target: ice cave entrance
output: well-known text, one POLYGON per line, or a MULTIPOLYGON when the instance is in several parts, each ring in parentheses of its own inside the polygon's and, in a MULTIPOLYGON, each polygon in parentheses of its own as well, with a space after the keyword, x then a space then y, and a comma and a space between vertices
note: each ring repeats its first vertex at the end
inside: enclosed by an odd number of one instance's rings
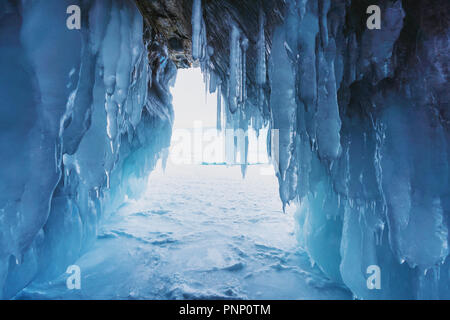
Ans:
MULTIPOLYGON (((51 299, 284 299, 350 299, 349 292, 329 282, 317 268, 312 266, 307 254, 300 249, 295 234, 294 207, 288 207, 284 215, 278 191, 278 183, 273 171, 267 163, 261 163, 263 158, 249 159, 250 164, 243 180, 240 164, 229 165, 222 149, 224 138, 214 130, 216 125, 216 96, 205 93, 202 75, 199 69, 180 70, 175 84, 172 90, 175 119, 171 150, 163 171, 161 159, 156 168, 149 176, 147 190, 139 200, 128 199, 114 215, 102 224, 98 239, 93 246, 74 263, 83 271, 82 290, 66 290, 66 275, 61 276, 53 283, 28 287, 22 295, 51 299), (203 145, 198 146, 194 140, 203 137, 203 145)), ((264 143, 258 146, 256 139, 249 134, 250 153, 265 147, 264 143)))
POLYGON ((266 154, 266 132, 262 131, 258 140, 255 132, 249 132, 248 165, 244 180, 241 169, 242 158, 240 154, 230 158, 225 130, 217 131, 217 95, 206 93, 202 72, 197 68, 179 70, 172 92, 175 118, 170 151, 163 171, 161 159, 156 169, 150 175, 147 191, 141 200, 124 208, 121 213, 127 218, 120 220, 119 225, 126 234, 137 234, 145 239, 147 244, 136 251, 138 256, 143 256, 147 265, 138 267, 140 275, 145 270, 150 270, 146 277, 151 279, 151 291, 145 294, 154 298, 223 299, 300 299, 349 298, 348 292, 337 287, 322 290, 328 283, 318 269, 312 266, 305 252, 300 249, 295 235, 294 206, 288 207, 284 215, 278 189, 278 181, 266 154))
MULTIPOLYGON (((199 68, 179 70, 172 92, 175 118, 170 150, 166 161, 159 161, 156 169, 150 174, 147 192, 141 200, 126 207, 122 212, 127 218, 119 223, 128 235, 136 233, 150 239, 153 261, 150 265, 155 297, 172 298, 249 298, 254 299, 323 298, 324 293, 308 285, 315 273, 306 255, 300 251, 295 235, 294 207, 289 207, 284 215, 278 191, 278 184, 273 168, 266 155, 266 133, 263 129, 258 140, 255 132, 249 132, 248 165, 244 179, 242 175, 242 157, 239 153, 230 159, 225 130, 217 131, 217 96, 206 92, 202 73, 199 68), (312 271, 307 278, 299 269, 312 271)), ((332 293, 334 297, 348 297, 338 289, 332 293)))
POLYGON ((228 167, 239 166, 245 163, 252 165, 260 165, 259 169, 263 175, 274 175, 273 167, 269 162, 267 154, 267 128, 260 129, 258 133, 250 127, 248 131, 227 129, 224 123, 225 114, 223 103, 220 111, 217 107, 217 91, 211 94, 205 88, 203 75, 199 67, 188 69, 179 69, 175 84, 171 91, 173 96, 173 102, 175 117, 170 151, 168 161, 173 165, 224 165, 228 167), (247 159, 244 158, 243 144, 239 145, 238 140, 243 138, 248 136, 248 146, 247 159), (233 142, 237 144, 236 149, 233 142))
MULTIPOLYGON (((155 178, 162 175, 169 176, 173 174, 182 177, 191 173, 196 176, 203 174, 202 178, 207 184, 210 179, 223 175, 223 179, 232 179, 246 185, 247 180, 263 183, 271 192, 270 198, 282 208, 278 193, 278 185, 273 167, 267 155, 267 128, 262 128, 258 133, 250 127, 245 134, 248 138, 247 162, 245 161, 244 152, 239 146, 235 147, 234 143, 244 135, 243 131, 238 132, 225 128, 224 120, 225 116, 222 101, 222 109, 218 112, 217 103, 217 92, 209 93, 205 88, 204 77, 200 68, 179 69, 175 83, 171 90, 175 117, 170 149, 164 159, 160 159, 156 168, 150 176, 148 187, 150 191, 155 188, 155 178), (243 179, 243 174, 242 164, 247 164, 245 172, 246 179, 243 179), (218 122, 221 122, 219 130, 218 122)), ((224 196, 233 198, 233 190, 229 190, 224 196)), ((190 192, 196 192, 194 187, 190 192)))

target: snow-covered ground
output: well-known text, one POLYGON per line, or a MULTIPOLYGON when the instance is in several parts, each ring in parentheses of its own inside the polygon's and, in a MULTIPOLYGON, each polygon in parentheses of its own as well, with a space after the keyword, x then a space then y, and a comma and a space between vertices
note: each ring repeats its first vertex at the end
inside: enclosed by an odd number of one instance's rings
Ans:
POLYGON ((169 165, 164 174, 160 168, 150 175, 148 191, 140 201, 126 203, 117 214, 104 223, 94 246, 74 263, 81 268, 81 290, 69 290, 66 286, 67 274, 63 274, 50 283, 30 285, 15 298, 22 299, 221 299, 351 299, 350 293, 325 279, 316 267, 312 267, 305 253, 298 248, 295 236, 294 207, 287 208, 287 213, 283 214, 278 194, 276 178, 272 175, 260 175, 268 171, 258 165, 249 167, 246 179, 242 180, 239 167, 209 166, 192 165, 188 166, 169 165))

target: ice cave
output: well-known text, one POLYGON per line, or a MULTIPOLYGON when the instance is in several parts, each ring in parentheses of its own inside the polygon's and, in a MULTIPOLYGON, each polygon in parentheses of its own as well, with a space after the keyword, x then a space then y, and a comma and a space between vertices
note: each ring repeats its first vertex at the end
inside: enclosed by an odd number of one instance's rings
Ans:
POLYGON ((450 223, 450 140, 449 71, 450 1, 361 0, 1 0, 0 13, 0 299, 450 299, 449 231, 450 223), (67 280, 73 272, 82 276, 72 284, 67 280))

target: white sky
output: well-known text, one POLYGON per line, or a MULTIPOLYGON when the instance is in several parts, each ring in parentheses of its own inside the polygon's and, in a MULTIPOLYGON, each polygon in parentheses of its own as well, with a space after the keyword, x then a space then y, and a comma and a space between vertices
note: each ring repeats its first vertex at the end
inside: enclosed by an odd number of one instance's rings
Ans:
POLYGON ((216 127, 217 101, 217 97, 216 93, 210 94, 208 93, 205 100, 205 87, 202 74, 200 68, 190 68, 188 69, 179 69, 176 79, 175 85, 171 90, 173 98, 173 103, 175 118, 174 125, 174 129, 179 128, 194 128, 194 121, 202 121, 203 127, 216 127))
MULTIPOLYGON (((174 114, 175 118, 172 135, 169 160, 175 164, 181 164, 200 163, 204 162, 211 163, 220 163, 226 161, 225 149, 227 149, 224 132, 216 132, 217 104, 217 93, 209 94, 205 97, 205 86, 202 73, 200 68, 191 68, 189 69, 179 69, 174 86, 171 90, 173 100, 174 114)), ((267 133, 261 135, 259 141, 256 137, 254 130, 249 130, 249 152, 248 161, 251 163, 264 163, 268 162, 266 150, 267 149, 265 137, 267 133)))

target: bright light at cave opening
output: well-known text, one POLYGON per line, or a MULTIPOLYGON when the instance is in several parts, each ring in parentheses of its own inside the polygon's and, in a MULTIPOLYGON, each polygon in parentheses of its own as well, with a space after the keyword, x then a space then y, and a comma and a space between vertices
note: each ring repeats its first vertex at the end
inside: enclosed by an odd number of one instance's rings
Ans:
POLYGON ((173 130, 182 129, 194 128, 194 124, 200 122, 204 128, 215 128, 216 124, 217 108, 216 109, 217 94, 206 92, 202 73, 200 68, 192 68, 188 69, 179 69, 177 75, 175 84, 171 91, 173 98, 173 103, 175 118, 173 130))
MULTIPOLYGON (((242 150, 237 149, 236 158, 233 158, 233 145, 229 139, 237 132, 222 130, 217 130, 217 93, 209 93, 205 88, 204 78, 200 68, 179 69, 174 87, 171 90, 175 117, 170 150, 167 161, 169 165, 201 164, 206 165, 239 165, 246 162, 242 150)), ((267 156, 267 129, 261 129, 258 138, 254 129, 248 129, 248 147, 247 164, 264 164, 263 174, 274 174, 272 167, 267 156)), ((223 113, 220 119, 224 118, 223 113)))

